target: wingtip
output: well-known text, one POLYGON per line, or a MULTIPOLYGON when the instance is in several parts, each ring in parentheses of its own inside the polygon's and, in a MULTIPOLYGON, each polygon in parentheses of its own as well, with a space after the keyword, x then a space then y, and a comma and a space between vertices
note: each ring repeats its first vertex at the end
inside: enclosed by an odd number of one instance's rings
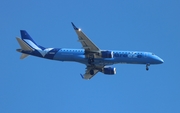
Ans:
POLYGON ((73 24, 75 23, 71 22, 72 25, 75 30, 80 30, 73 24))
POLYGON ((84 78, 85 77, 81 74, 80 74, 82 78, 83 80, 84 78))

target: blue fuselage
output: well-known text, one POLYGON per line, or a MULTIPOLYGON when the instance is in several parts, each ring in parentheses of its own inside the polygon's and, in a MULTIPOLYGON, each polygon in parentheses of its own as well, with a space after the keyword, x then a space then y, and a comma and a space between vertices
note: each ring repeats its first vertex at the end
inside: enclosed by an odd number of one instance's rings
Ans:
MULTIPOLYGON (((154 54, 150 52, 129 51, 113 51, 112 49, 113 53, 113 58, 94 58, 94 60, 93 64, 99 66, 105 65, 109 65, 121 63, 126 64, 159 64, 163 63, 163 60, 161 58, 154 54)), ((88 59, 85 55, 85 53, 84 49, 75 49, 57 48, 47 48, 43 50, 41 50, 27 51, 23 50, 20 52, 27 54, 40 57, 43 58, 54 60, 63 61, 72 61, 82 63, 86 65, 90 65, 88 63, 88 59)))
POLYGON ((22 49, 17 49, 17 51, 22 53, 20 59, 24 59, 25 58, 29 55, 31 55, 43 58, 60 61, 65 61, 78 62, 86 65, 86 67, 85 74, 81 74, 82 79, 90 79, 99 72, 101 72, 108 75, 112 75, 116 74, 116 69, 117 68, 109 66, 111 65, 120 63, 125 64, 145 64, 146 66, 146 70, 149 70, 149 66, 152 64, 160 64, 164 62, 161 58, 154 54, 150 52, 132 51, 125 51, 107 50, 103 50, 99 48, 83 33, 81 29, 77 28, 72 22, 72 25, 74 29, 78 36, 78 40, 81 44, 83 49, 77 49, 57 48, 46 48, 37 44, 25 30, 20 30, 21 36, 21 38, 16 38, 21 48, 22 49))

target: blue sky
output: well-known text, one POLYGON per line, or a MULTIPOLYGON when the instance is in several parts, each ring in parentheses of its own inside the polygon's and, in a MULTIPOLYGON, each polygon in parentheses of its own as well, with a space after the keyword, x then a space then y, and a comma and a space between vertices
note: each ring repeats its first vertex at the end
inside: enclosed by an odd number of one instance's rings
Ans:
POLYGON ((180 54, 179 50, 180 46, 180 0, 128 0, 124 1, 116 0, 112 1, 104 0, 94 0, 90 1, 76 0, 67 0, 37 1, 33 0, 29 1, 19 0, 1 0, 0 9, 0 32, 1 42, 0 46, 1 50, 0 61, 0 113, 57 113, 61 112, 66 113, 139 113, 180 113, 180 79, 179 66, 180 62, 179 58, 180 54), (114 65, 117 69, 117 75, 110 76, 99 73, 89 81, 82 80, 79 74, 84 73, 85 65, 77 63, 52 61, 31 56, 23 60, 19 60, 20 54, 15 51, 19 46, 14 37, 20 36, 19 30, 23 29, 28 31, 37 43, 46 47, 81 48, 81 44, 77 41, 77 36, 69 22, 74 22, 76 26, 80 27, 91 40, 101 49, 124 50, 131 50, 148 51, 153 52, 162 58, 166 62, 161 65, 151 65, 149 71, 147 72, 144 65, 114 65))

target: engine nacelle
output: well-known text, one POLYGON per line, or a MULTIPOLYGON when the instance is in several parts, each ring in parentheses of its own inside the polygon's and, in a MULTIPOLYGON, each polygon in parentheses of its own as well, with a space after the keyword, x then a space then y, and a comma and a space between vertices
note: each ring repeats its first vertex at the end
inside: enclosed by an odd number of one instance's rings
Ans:
POLYGON ((116 68, 112 67, 104 67, 102 71, 104 74, 112 75, 116 74, 116 68))
POLYGON ((113 58, 113 51, 101 51, 101 57, 104 58, 113 58))

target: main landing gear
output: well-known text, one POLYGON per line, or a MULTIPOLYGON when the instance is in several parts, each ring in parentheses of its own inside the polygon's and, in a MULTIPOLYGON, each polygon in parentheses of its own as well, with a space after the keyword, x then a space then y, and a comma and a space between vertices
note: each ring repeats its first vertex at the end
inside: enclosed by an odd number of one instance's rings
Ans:
POLYGON ((146 64, 146 69, 148 72, 150 64, 146 64))
POLYGON ((89 58, 88 61, 89 64, 92 64, 94 62, 94 58, 89 58))
POLYGON ((88 59, 88 63, 91 64, 93 64, 94 60, 94 55, 90 55, 88 59))
POLYGON ((94 75, 94 70, 92 68, 90 71, 91 76, 92 75, 94 75))

